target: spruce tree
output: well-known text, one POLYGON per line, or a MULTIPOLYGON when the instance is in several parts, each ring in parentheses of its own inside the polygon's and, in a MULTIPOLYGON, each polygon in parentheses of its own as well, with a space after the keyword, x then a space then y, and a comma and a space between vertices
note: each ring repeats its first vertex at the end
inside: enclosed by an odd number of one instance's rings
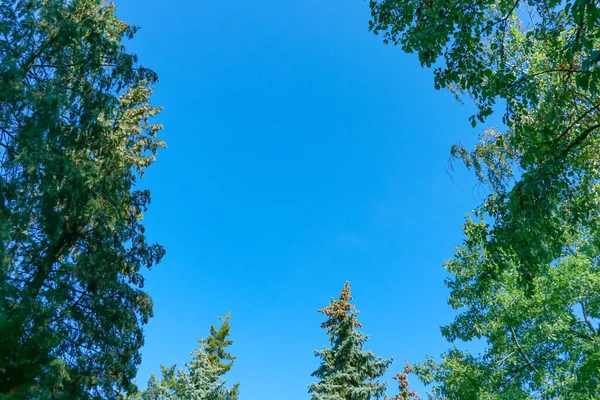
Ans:
POLYGON ((350 302, 352 300, 350 286, 347 281, 338 300, 332 299, 328 306, 318 311, 328 318, 321 326, 328 333, 331 347, 316 351, 315 355, 322 360, 321 366, 311 375, 319 379, 308 387, 312 400, 366 400, 383 398, 387 383, 378 380, 385 373, 392 361, 391 359, 382 359, 371 352, 363 349, 368 336, 357 330, 362 327, 356 317, 358 313, 350 302))
POLYGON ((221 377, 224 373, 223 369, 216 364, 212 363, 205 344, 201 342, 201 346, 193 352, 193 358, 191 362, 187 364, 187 368, 183 370, 178 371, 177 380, 177 396, 173 397, 173 400, 228 400, 231 389, 225 387, 226 381, 221 377))
POLYGON ((393 398, 386 398, 386 400, 419 400, 420 398, 417 392, 410 390, 409 386, 408 375, 409 374, 414 372, 413 368, 407 363, 406 363, 404 371, 393 376, 393 379, 398 382, 399 392, 397 396, 393 398))
POLYGON ((192 359, 183 369, 177 369, 175 365, 169 367, 161 366, 162 377, 159 381, 154 375, 150 377, 146 391, 126 398, 130 400, 136 400, 140 398, 144 400, 238 400, 239 382, 228 388, 227 383, 223 376, 230 370, 235 358, 225 349, 233 343, 229 338, 230 326, 229 322, 230 316, 229 314, 224 318, 219 318, 223 321, 221 326, 217 329, 213 326, 210 327, 210 335, 205 339, 201 339, 199 347, 192 353, 192 359))
POLYGON ((228 400, 228 391, 225 387, 225 382, 221 377, 222 373, 222 369, 211 363, 204 344, 200 344, 202 345, 192 353, 192 360, 186 364, 186 368, 177 370, 175 365, 169 367, 161 366, 162 378, 159 380, 152 374, 145 391, 128 397, 121 397, 130 400, 228 400))
MULTIPOLYGON (((220 370, 220 376, 231 370, 233 363, 236 358, 227 349, 233 342, 232 340, 228 339, 230 334, 230 314, 227 314, 224 318, 220 317, 219 318, 222 322, 221 326, 218 330, 214 326, 210 326, 210 335, 205 339, 201 340, 208 358, 208 359, 213 366, 217 366, 220 370)), ((237 400, 239 391, 239 383, 235 383, 232 388, 225 390, 226 395, 225 400, 237 400)))

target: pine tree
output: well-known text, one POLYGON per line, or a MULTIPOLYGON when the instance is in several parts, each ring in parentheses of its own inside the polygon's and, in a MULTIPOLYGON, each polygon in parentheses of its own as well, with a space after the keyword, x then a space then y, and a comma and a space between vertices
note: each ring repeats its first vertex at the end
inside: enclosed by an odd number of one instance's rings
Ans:
POLYGON ((312 400, 366 400, 383 398, 387 383, 377 380, 385 373, 392 361, 391 359, 386 360, 376 356, 370 351, 362 350, 368 337, 357 329, 363 328, 356 317, 358 313, 350 302, 352 300, 349 282, 346 282, 338 300, 332 299, 327 307, 318 311, 328 318, 321 326, 328 333, 331 347, 316 351, 315 355, 322 359, 322 364, 312 375, 320 380, 309 385, 309 392, 312 400))

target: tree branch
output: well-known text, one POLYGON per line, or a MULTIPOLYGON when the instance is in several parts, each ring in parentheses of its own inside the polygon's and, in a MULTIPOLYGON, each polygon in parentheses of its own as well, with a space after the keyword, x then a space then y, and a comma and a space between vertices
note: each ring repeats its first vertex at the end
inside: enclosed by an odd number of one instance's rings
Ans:
POLYGON ((596 129, 600 127, 600 124, 596 124, 591 126, 586 129, 578 136, 575 139, 571 144, 564 149, 560 156, 562 157, 578 146, 596 129))
POLYGON ((529 367, 534 371, 539 374, 539 372, 535 366, 532 363, 525 353, 521 346, 514 330, 512 327, 509 327, 512 333, 513 339, 517 347, 517 349, 519 353, 523 358, 529 367))
POLYGON ((592 332, 592 333, 597 334, 597 332, 590 320, 584 303, 583 301, 579 301, 581 306, 584 319, 587 325, 592 332))

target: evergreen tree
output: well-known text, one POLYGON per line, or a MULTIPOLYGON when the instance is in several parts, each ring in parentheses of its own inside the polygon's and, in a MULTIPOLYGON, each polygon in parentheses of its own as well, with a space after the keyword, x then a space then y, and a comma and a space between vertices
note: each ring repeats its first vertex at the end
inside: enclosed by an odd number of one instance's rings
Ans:
POLYGON ((140 360, 139 349, 143 343, 142 325, 152 316, 152 300, 141 289, 143 282, 141 271, 156 264, 165 253, 161 247, 147 242, 142 217, 150 201, 149 191, 139 189, 138 181, 163 143, 155 136, 162 127, 151 120, 161 111, 149 103, 156 74, 138 65, 136 56, 127 52, 123 42, 135 35, 136 29, 117 18, 114 3, 100 0, 17 0, 0 2, 0 223, 0 396, 12 399, 66 399, 115 398, 118 390, 130 391, 140 360))
POLYGON ((190 400, 224 400, 229 399, 230 389, 225 388, 226 381, 222 378, 224 371, 218 364, 212 364, 206 346, 203 342, 198 350, 194 350, 192 362, 188 363, 186 369, 178 371, 177 380, 177 396, 173 399, 190 400))
POLYGON ((178 392, 179 385, 178 384, 176 372, 176 365, 169 367, 161 366, 162 379, 159 382, 153 374, 148 381, 147 389, 142 393, 130 398, 130 400, 138 399, 147 400, 168 400, 175 399, 178 392))
POLYGON ((323 360, 321 366, 311 375, 319 379, 308 387, 312 400, 365 400, 382 398, 386 389, 386 383, 378 380, 385 372, 391 363, 391 359, 386 360, 376 356, 370 351, 362 350, 368 337, 357 329, 363 328, 356 317, 358 313, 350 302, 352 300, 349 283, 346 282, 338 300, 332 299, 328 306, 318 311, 328 318, 321 326, 328 333, 331 347, 316 351, 315 355, 323 360))
POLYGON ((409 374, 414 372, 413 368, 412 368, 407 362, 403 372, 393 376, 393 380, 397 380, 399 388, 399 392, 397 396, 393 398, 386 398, 386 400, 419 400, 420 398, 416 392, 409 389, 408 373, 409 374))
POLYGON ((238 400, 239 383, 227 388, 223 375, 230 370, 236 357, 233 356, 225 349, 233 343, 229 338, 230 326, 229 322, 230 316, 229 314, 224 318, 220 318, 223 322, 219 328, 210 327, 210 334, 208 338, 200 340, 199 348, 192 352, 192 360, 182 369, 177 370, 175 365, 169 367, 161 366, 162 377, 159 381, 153 374, 150 379, 146 390, 133 396, 129 400, 139 399, 146 400, 238 400))
MULTIPOLYGON (((211 364, 219 367, 222 375, 230 371, 236 358, 227 351, 227 347, 234 343, 232 340, 228 339, 230 334, 230 314, 227 314, 224 318, 220 317, 218 318, 223 322, 218 330, 214 326, 210 326, 210 335, 205 339, 201 340, 211 364)), ((238 400, 239 383, 235 383, 231 389, 225 390, 226 400, 238 400)))

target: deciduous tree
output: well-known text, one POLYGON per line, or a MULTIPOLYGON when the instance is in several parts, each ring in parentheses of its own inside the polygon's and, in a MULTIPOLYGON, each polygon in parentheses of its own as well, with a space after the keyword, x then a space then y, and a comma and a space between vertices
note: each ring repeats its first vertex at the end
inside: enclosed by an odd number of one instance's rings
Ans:
POLYGON ((417 53, 423 66, 434 66, 436 88, 448 87, 458 95, 470 96, 479 109, 471 120, 474 127, 495 112, 502 112, 505 128, 487 130, 473 149, 454 145, 451 156, 463 160, 488 190, 486 198, 464 225, 465 240, 445 267, 452 273, 447 283, 451 290, 450 303, 460 314, 442 333, 451 341, 483 339, 487 346, 480 356, 454 348, 444 354, 439 364, 431 358, 416 369, 423 380, 435 384, 435 392, 445 397, 466 399, 595 398, 600 397, 598 337, 600 311, 598 256, 600 245, 600 150, 600 9, 597 2, 586 0, 493 0, 489 1, 467 0, 372 0, 372 31, 384 34, 384 41, 417 53))
POLYGON ((597 183, 600 176, 600 97, 600 9, 598 3, 587 0, 494 0, 490 1, 468 0, 371 0, 371 30, 384 35, 384 41, 398 45, 406 51, 417 53, 423 66, 434 66, 436 88, 449 87, 457 93, 470 97, 478 107, 478 114, 472 117, 473 125, 497 111, 502 113, 506 128, 501 130, 489 130, 478 147, 471 150, 456 145, 452 155, 462 158, 477 171, 479 177, 491 189, 481 208, 491 226, 486 246, 494 256, 494 263, 488 263, 490 277, 495 277, 503 269, 515 265, 526 284, 562 255, 564 249, 572 246, 571 240, 578 229, 587 229, 595 243, 600 240, 598 207, 600 199, 597 183))

